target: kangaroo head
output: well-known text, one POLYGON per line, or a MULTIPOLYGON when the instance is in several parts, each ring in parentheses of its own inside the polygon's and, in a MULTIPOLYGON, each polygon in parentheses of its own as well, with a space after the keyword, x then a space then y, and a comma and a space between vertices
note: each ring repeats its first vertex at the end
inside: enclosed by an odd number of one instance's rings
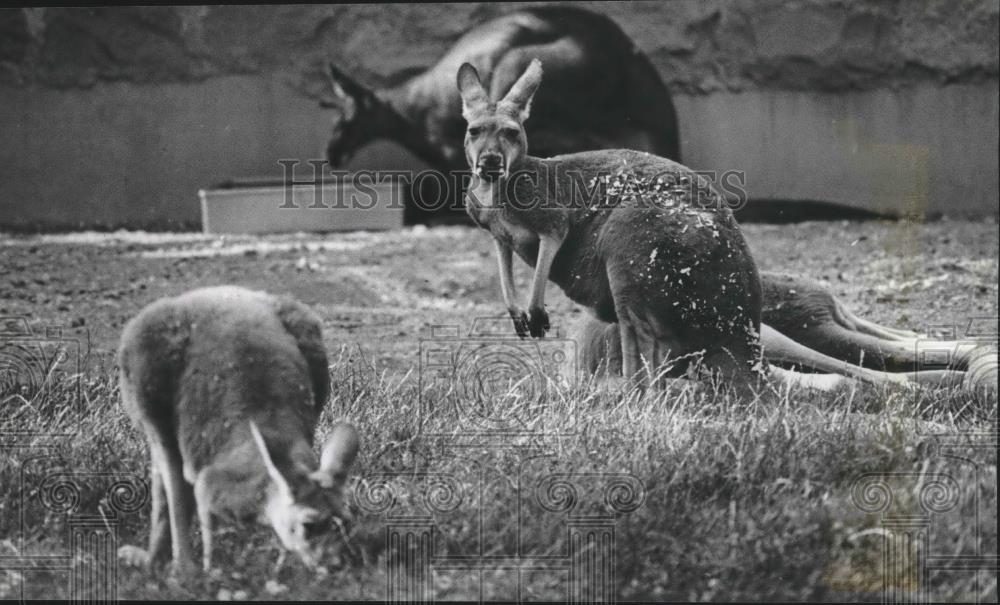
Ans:
POLYGON ((322 450, 319 466, 315 470, 299 469, 284 473, 279 470, 256 424, 251 420, 250 428, 271 480, 266 499, 264 514, 285 548, 297 554, 308 567, 314 568, 323 556, 325 539, 334 517, 342 518, 347 515, 343 492, 348 470, 356 457, 359 445, 359 438, 356 431, 350 424, 338 423, 328 436, 322 450))
POLYGON ((357 149, 374 139, 380 134, 377 130, 379 123, 376 113, 384 106, 373 90, 366 87, 331 63, 329 66, 334 100, 325 100, 320 102, 321 107, 338 110, 332 121, 332 134, 327 147, 327 159, 332 166, 341 166, 352 156, 357 149))
POLYGON ((458 71, 457 82, 463 105, 463 116, 468 123, 464 143, 467 160, 471 169, 481 178, 491 181, 509 174, 527 153, 527 139, 523 123, 529 116, 531 100, 541 81, 542 67, 539 59, 534 59, 501 101, 493 102, 481 82, 477 71, 470 63, 464 63, 458 71))

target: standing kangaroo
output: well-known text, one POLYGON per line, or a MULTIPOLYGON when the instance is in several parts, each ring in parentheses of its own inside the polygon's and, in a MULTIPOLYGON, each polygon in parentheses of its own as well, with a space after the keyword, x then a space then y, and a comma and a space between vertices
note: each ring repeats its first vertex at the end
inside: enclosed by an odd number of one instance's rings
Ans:
POLYGON ((148 551, 125 545, 118 554, 129 563, 144 565, 163 562, 171 553, 176 570, 186 575, 195 569, 190 539, 191 514, 198 513, 203 545, 203 569, 211 569, 213 514, 256 518, 272 526, 284 547, 300 556, 307 566, 316 566, 322 554, 321 536, 343 509, 342 487, 360 444, 356 430, 348 424, 337 424, 327 438, 317 465, 312 443, 316 422, 330 391, 327 358, 322 342, 320 321, 312 311, 296 301, 236 287, 216 287, 197 290, 151 303, 125 326, 118 355, 122 401, 128 413, 146 435, 151 455, 152 521, 148 551))
POLYGON ((681 372, 697 353, 708 368, 746 385, 761 362, 759 342, 761 290, 757 269, 739 228, 720 194, 704 179, 678 163, 647 153, 628 150, 591 151, 542 159, 528 155, 524 121, 528 118, 532 98, 542 79, 541 61, 534 60, 501 100, 492 100, 471 63, 458 69, 457 82, 467 126, 464 142, 466 158, 473 173, 467 195, 467 211, 476 223, 493 234, 504 301, 520 336, 542 337, 550 325, 543 303, 547 280, 551 279, 574 301, 592 310, 599 320, 618 323, 623 353, 623 373, 634 378, 645 362, 654 371, 668 356, 677 361, 681 372), (512 273, 513 251, 535 269, 527 313, 517 303, 512 273))
POLYGON ((373 91, 331 63, 333 97, 320 104, 336 110, 332 134, 327 147, 327 158, 333 166, 340 166, 360 147, 376 139, 393 139, 442 174, 466 169, 461 144, 464 127, 459 96, 454 87, 454 73, 463 62, 471 62, 495 90, 508 90, 535 56, 546 62, 549 87, 540 93, 535 101, 536 116, 542 119, 531 137, 535 151, 544 156, 605 147, 632 147, 679 161, 678 121, 670 95, 652 64, 613 20, 603 15, 571 6, 543 6, 520 10, 486 21, 468 30, 432 67, 394 87, 373 91))

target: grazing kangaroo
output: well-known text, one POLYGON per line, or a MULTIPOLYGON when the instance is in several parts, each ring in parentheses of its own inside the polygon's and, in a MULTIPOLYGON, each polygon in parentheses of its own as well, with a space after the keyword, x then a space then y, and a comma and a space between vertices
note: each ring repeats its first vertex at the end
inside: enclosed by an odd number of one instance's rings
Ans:
MULTIPOLYGON (((928 386, 997 389, 998 364, 996 346, 990 343, 930 340, 915 333, 878 325, 856 316, 827 289, 814 280, 772 272, 760 272, 764 293, 761 340, 765 359, 771 364, 786 368, 803 368, 828 373, 827 377, 809 385, 824 388, 832 388, 857 380, 873 384, 912 382, 928 386), (920 357, 923 353, 949 354, 948 369, 926 370, 920 357), (881 372, 876 369, 890 370, 901 374, 881 372)), ((581 353, 581 367, 592 373, 618 373, 621 366, 621 349, 617 326, 591 318, 581 320, 573 333, 581 353)), ((783 374, 787 378, 794 379, 793 374, 783 374)))
POLYGON ((307 566, 316 566, 322 554, 321 535, 343 511, 342 487, 360 444, 356 430, 348 424, 337 424, 326 439, 318 465, 312 446, 314 428, 329 393, 328 359, 322 342, 320 321, 310 309, 295 301, 237 287, 226 286, 200 289, 151 303, 124 327, 118 355, 122 401, 131 418, 146 434, 151 456, 152 524, 148 551, 125 545, 118 553, 126 562, 143 565, 162 562, 171 554, 176 569, 186 575, 195 569, 190 540, 190 516, 197 512, 203 545, 203 569, 211 569, 213 514, 256 518, 271 525, 285 548, 299 555, 307 566))
POLYGON ((591 309, 600 320, 618 323, 623 352, 623 373, 634 378, 644 360, 654 370, 668 357, 678 361, 678 371, 685 371, 693 356, 702 352, 704 365, 745 386, 760 367, 759 341, 761 290, 757 269, 741 232, 723 198, 708 182, 677 162, 643 152, 627 150, 592 151, 543 159, 528 155, 524 123, 543 72, 540 61, 534 60, 501 100, 493 101, 472 64, 462 64, 456 78, 468 127, 464 141, 467 160, 473 173, 467 194, 467 210, 474 221, 493 235, 498 260, 503 298, 519 336, 542 337, 549 326, 544 304, 545 285, 550 278, 574 301, 591 309), (512 252, 535 268, 527 313, 518 305, 512 275, 512 252))
POLYGON ((376 139, 393 139, 442 174, 466 169, 461 142, 465 126, 461 116, 461 101, 454 87, 454 73, 463 62, 471 62, 496 92, 508 90, 535 56, 546 62, 549 87, 536 96, 533 112, 541 119, 532 136, 533 149, 543 156, 607 147, 628 147, 679 160, 678 124, 671 96, 649 60, 611 18, 582 9, 568 6, 542 6, 513 12, 477 25, 463 35, 432 67, 394 87, 378 90, 370 89, 331 64, 333 99, 321 102, 321 106, 337 109, 326 157, 333 166, 341 166, 358 148, 376 139))

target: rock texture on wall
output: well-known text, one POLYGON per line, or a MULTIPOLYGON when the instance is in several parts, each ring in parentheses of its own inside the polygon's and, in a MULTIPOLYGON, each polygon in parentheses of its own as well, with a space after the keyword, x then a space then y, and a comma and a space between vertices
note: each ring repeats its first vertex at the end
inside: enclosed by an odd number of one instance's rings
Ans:
MULTIPOLYGON (((198 190, 235 177, 283 176, 277 160, 321 158, 331 130, 331 110, 320 110, 316 100, 329 96, 326 62, 334 61, 373 87, 392 84, 434 63, 473 24, 519 8, 513 3, 63 8, 0 8, 0 229, 70 229, 91 227, 180 228, 199 226, 198 190)), ((996 216, 998 212, 998 40, 1000 0, 674 0, 650 2, 573 2, 613 18, 650 58, 673 94, 680 124, 683 161, 698 169, 744 170, 750 198, 813 200, 920 215, 996 216)), ((378 142, 360 151, 348 168, 420 170, 420 163, 397 147, 378 142)))
MULTIPOLYGON (((469 26, 496 14, 517 9, 516 4, 364 5, 128 7, 98 8, 29 8, 0 10, 0 85, 86 88, 101 82, 166 83, 196 81, 215 76, 283 72, 298 90, 317 97, 324 86, 324 63, 332 57, 376 85, 398 80, 412 70, 428 66, 469 26)), ((998 1, 992 0, 676 0, 670 2, 580 3, 614 18, 650 57, 673 92, 687 94, 765 89, 794 90, 862 90, 930 81, 938 83, 973 82, 998 76, 998 1)))

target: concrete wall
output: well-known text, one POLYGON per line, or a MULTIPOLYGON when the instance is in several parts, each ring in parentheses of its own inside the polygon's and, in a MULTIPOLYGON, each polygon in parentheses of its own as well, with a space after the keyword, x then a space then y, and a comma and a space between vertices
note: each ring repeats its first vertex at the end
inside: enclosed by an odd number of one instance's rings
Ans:
MULTIPOLYGON (((429 65, 470 25, 517 6, 485 4, 449 5, 363 5, 0 10, 0 226, 8 228, 101 226, 172 227, 198 224, 197 190, 233 176, 281 175, 278 158, 321 158, 328 131, 327 116, 315 103, 326 91, 324 63, 332 57, 375 86, 398 81, 408 72, 429 65)), ((650 57, 677 99, 685 162, 695 168, 745 169, 750 196, 835 201, 872 209, 987 216, 998 215, 998 4, 995 0, 922 2, 812 0, 686 1, 582 4, 613 17, 650 57)), ((400 168, 412 161, 381 144, 354 159, 354 166, 400 168)))
POLYGON ((998 92, 996 83, 939 85, 921 85, 900 89, 880 89, 832 94, 794 91, 752 91, 677 98, 685 163, 695 168, 744 170, 749 198, 828 201, 898 215, 998 216, 998 92))

